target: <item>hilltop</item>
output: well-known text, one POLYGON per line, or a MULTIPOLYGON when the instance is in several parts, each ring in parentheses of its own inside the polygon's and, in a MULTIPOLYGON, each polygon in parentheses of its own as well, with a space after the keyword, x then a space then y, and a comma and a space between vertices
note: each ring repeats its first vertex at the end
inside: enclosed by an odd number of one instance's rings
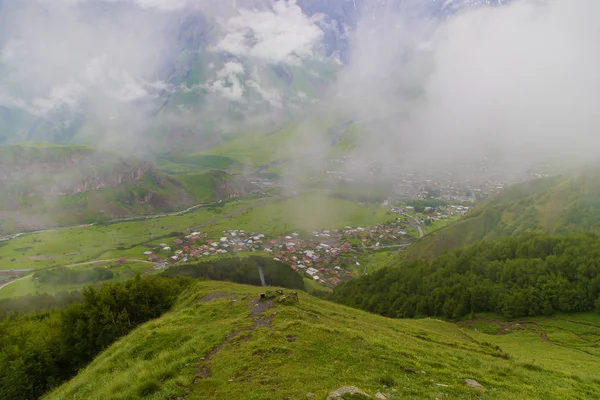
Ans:
POLYGON ((110 220, 138 215, 177 211, 201 203, 207 203, 246 195, 256 189, 242 178, 234 176, 224 171, 214 170, 193 171, 185 174, 168 174, 160 170, 151 161, 129 157, 85 146, 67 145, 28 142, 19 144, 0 146, 0 185, 4 188, 0 197, 0 234, 51 227, 110 220))
POLYGON ((259 293, 268 289, 218 282, 198 282, 182 294, 171 312, 141 326, 109 347, 73 379, 44 397, 48 399, 84 398, 89 399, 164 398, 205 399, 287 399, 325 399, 330 392, 342 386, 355 386, 371 395, 381 392, 388 398, 490 398, 499 399, 526 398, 571 399, 597 397, 600 389, 593 377, 595 356, 568 347, 558 348, 538 338, 534 353, 525 348, 515 347, 505 341, 512 350, 508 353, 486 341, 487 335, 461 329, 455 325, 437 320, 392 320, 317 299, 302 292, 298 292, 299 304, 290 299, 291 292, 285 291, 287 298, 279 303, 280 296, 260 302, 259 293), (466 386, 465 379, 474 379, 486 388, 487 392, 466 386), (554 357, 543 349, 556 351, 561 357, 554 357))
POLYGON ((526 233, 539 232, 554 234, 580 233, 590 231, 600 233, 600 185, 594 168, 568 176, 560 176, 538 179, 513 185, 473 209, 461 220, 426 237, 412 246, 404 253, 403 258, 411 260, 433 258, 448 250, 458 249, 485 240, 493 240, 504 237, 521 235, 526 233))

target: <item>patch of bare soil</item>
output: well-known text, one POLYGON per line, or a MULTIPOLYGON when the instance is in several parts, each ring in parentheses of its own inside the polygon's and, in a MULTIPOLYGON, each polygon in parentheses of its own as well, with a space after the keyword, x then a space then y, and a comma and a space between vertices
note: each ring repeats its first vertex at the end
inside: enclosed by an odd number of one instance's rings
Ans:
POLYGON ((541 339, 545 342, 550 342, 550 340, 547 336, 546 333, 542 332, 540 335, 541 339))
MULTIPOLYGON (((208 352, 201 360, 203 361, 203 365, 197 365, 196 370, 196 378, 195 382, 200 379, 211 377, 210 371, 206 363, 213 357, 226 345, 237 339, 235 342, 251 340, 251 334, 240 336, 241 333, 252 331, 260 327, 269 327, 273 317, 261 317, 256 320, 252 326, 242 328, 235 330, 226 336, 225 340, 208 352)), ((269 309, 272 303, 272 300, 260 301, 258 299, 254 299, 249 303, 252 307, 252 310, 248 318, 254 318, 258 316, 269 309)), ((212 293, 199 300, 204 302, 219 298, 231 297, 236 295, 230 295, 223 293, 212 293)))
POLYGON ((228 298, 232 299, 241 296, 241 295, 225 293, 211 293, 198 300, 198 302, 203 303, 218 299, 224 298, 228 298))
POLYGON ((253 298, 249 303, 249 304, 252 308, 251 312, 249 316, 251 318, 253 318, 261 314, 270 308, 272 301, 270 300, 265 301, 261 301, 257 298, 253 298))

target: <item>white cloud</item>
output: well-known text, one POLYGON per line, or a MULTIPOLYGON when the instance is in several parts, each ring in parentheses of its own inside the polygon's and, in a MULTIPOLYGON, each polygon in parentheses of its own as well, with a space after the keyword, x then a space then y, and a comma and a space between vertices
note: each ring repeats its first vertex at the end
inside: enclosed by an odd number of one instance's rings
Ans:
POLYGON ((275 90, 270 91, 262 87, 258 81, 250 79, 246 82, 247 86, 253 89, 258 94, 266 101, 274 107, 278 108, 282 107, 281 95, 275 90))
POLYGON ((5 45, 0 53, 0 63, 10 63, 14 61, 18 57, 18 53, 23 50, 23 42, 13 39, 8 39, 5 45))
POLYGON ((217 72, 217 77, 222 78, 228 77, 234 75, 243 75, 245 72, 244 66, 241 63, 237 62, 226 62, 223 69, 217 72))
POLYGON ((239 15, 229 18, 223 25, 227 35, 215 46, 215 50, 226 52, 238 56, 247 56, 273 63, 283 62, 293 64, 298 63, 301 59, 313 57, 315 45, 319 43, 322 38, 323 32, 315 23, 318 17, 312 18, 305 16, 295 0, 281 0, 274 2, 272 10, 255 10, 239 9, 239 15))
POLYGON ((176 10, 180 9, 186 6, 189 1, 187 0, 133 0, 136 4, 143 8, 155 8, 161 10, 169 11, 176 10))
POLYGON ((214 93, 227 100, 238 102, 244 102, 243 98, 245 91, 242 81, 245 71, 244 67, 241 63, 235 62, 227 62, 222 69, 217 72, 218 80, 209 81, 201 87, 207 90, 211 93, 214 93))
POLYGON ((162 54, 167 42, 161 37, 165 20, 159 14, 141 10, 131 13, 124 11, 107 20, 103 15, 92 15, 77 6, 78 1, 45 2, 39 0, 26 2, 13 7, 5 28, 9 35, 0 51, 0 87, 3 103, 9 103, 37 116, 42 116, 62 107, 77 109, 84 107, 89 111, 100 110, 155 97, 157 92, 165 89, 165 84, 157 81, 156 71, 162 62, 162 54))
POLYGON ((522 0, 500 7, 481 7, 462 12, 443 20, 403 20, 401 15, 391 14, 389 20, 362 21, 353 38, 350 65, 341 74, 335 107, 352 118, 365 120, 365 142, 360 149, 364 159, 387 158, 392 162, 421 163, 428 165, 436 162, 480 157, 492 153, 529 163, 533 157, 568 153, 587 155, 600 151, 600 73, 600 25, 597 21, 600 5, 597 0, 555 0, 547 2, 522 0))
POLYGON ((68 82, 54 86, 46 97, 39 97, 32 100, 29 106, 29 108, 33 110, 36 115, 43 115, 63 106, 75 108, 79 105, 80 100, 86 89, 84 85, 74 80, 67 81, 68 82))

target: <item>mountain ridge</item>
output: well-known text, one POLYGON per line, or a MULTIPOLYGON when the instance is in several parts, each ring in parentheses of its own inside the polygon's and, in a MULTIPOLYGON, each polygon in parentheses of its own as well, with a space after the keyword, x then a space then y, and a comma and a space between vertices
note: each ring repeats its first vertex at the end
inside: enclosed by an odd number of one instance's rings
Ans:
MULTIPOLYGON (((279 302, 278 297, 261 301, 259 293, 271 290, 220 282, 201 282, 181 296, 174 309, 159 319, 145 324, 110 347, 71 381, 45 396, 44 400, 82 396, 89 399, 110 398, 139 398, 180 397, 190 400, 210 397, 216 399, 242 398, 247 399, 315 398, 322 399, 341 386, 355 386, 372 395, 381 391, 388 398, 408 396, 412 398, 430 398, 440 393, 465 398, 480 398, 482 391, 465 385, 465 379, 473 379, 482 384, 490 397, 501 399, 551 397, 558 393, 575 396, 595 393, 598 389, 584 380, 573 382, 559 371, 544 367, 529 367, 513 360, 498 348, 449 323, 436 320, 391 320, 323 301, 298 291, 299 302, 279 302), (508 371, 510 378, 501 371, 508 371)), ((282 297, 289 297, 286 290, 282 297)))

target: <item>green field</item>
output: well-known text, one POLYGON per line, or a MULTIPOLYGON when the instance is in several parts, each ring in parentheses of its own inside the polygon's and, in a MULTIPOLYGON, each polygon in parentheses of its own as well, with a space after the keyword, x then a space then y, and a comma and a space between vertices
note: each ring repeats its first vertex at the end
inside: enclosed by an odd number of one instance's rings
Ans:
POLYGON ((460 217, 456 216, 447 218, 436 221, 432 221, 431 225, 423 224, 422 228, 424 235, 429 235, 439 230, 447 227, 456 222, 460 220, 460 217))
MULTIPOLYGON (((0 299, 3 298, 17 297, 42 293, 55 294, 61 292, 69 292, 75 290, 79 290, 90 284, 66 284, 62 285, 38 283, 31 274, 23 279, 17 281, 3 288, 0 292, 0 299)), ((123 265, 113 262, 109 262, 92 265, 87 265, 75 266, 72 268, 85 269, 89 269, 99 266, 110 269, 114 274, 114 278, 110 280, 99 282, 97 284, 107 282, 122 281, 133 278, 138 273, 145 275, 155 273, 152 264, 137 262, 127 262, 123 265)))
MULTIPOLYGON (((259 132, 240 135, 225 142, 214 148, 195 155, 189 155, 188 159, 211 156, 216 156, 234 161, 227 161, 234 163, 257 167, 278 160, 301 159, 305 156, 314 156, 313 152, 319 150, 328 143, 327 132, 336 121, 330 116, 318 115, 307 120, 292 122, 271 132, 265 133, 259 132)), ((307 164, 302 166, 306 168, 307 164)))
POLYGON ((106 253, 110 251, 112 257, 116 255, 114 251, 125 251, 150 241, 168 237, 171 232, 182 232, 187 228, 218 217, 223 214, 257 203, 258 199, 247 199, 226 203, 217 210, 201 209, 182 215, 118 223, 107 225, 98 225, 90 227, 72 228, 23 236, 9 241, 0 242, 0 269, 6 270, 13 269, 36 269, 77 263, 104 258, 106 253))
POLYGON ((215 219, 225 217, 209 225, 196 229, 215 237, 221 234, 223 230, 238 229, 272 235, 284 233, 293 230, 305 230, 321 228, 340 228, 346 225, 368 225, 387 221, 386 209, 376 206, 365 206, 352 202, 333 198, 319 194, 310 194, 282 200, 276 198, 260 199, 248 199, 233 201, 218 207, 197 210, 183 215, 78 228, 72 228, 49 232, 26 235, 9 241, 0 242, 0 270, 19 269, 37 269, 79 263, 87 261, 122 258, 143 259, 144 244, 167 241, 172 233, 179 233, 215 219), (231 217, 226 217, 229 214, 257 204, 262 204, 231 217))
MULTIPOLYGON (((146 323, 108 348, 73 379, 43 398, 48 399, 120 399, 143 398, 162 399, 183 397, 187 400, 202 399, 302 399, 312 392, 315 399, 324 400, 329 392, 346 385, 356 386, 371 395, 381 392, 392 398, 431 399, 435 398, 490 399, 576 399, 600 397, 597 356, 569 346, 561 347, 541 339, 539 335, 521 336, 520 332, 503 335, 488 335, 434 319, 412 320, 389 319, 323 301, 300 292, 300 304, 282 305, 275 302, 262 308, 252 306, 256 298, 265 289, 219 282, 200 282, 183 294, 173 310, 157 320, 146 323), (486 388, 487 392, 465 386, 464 379, 474 379, 486 388)), ((575 324, 570 325, 578 335, 599 335, 598 316, 573 316, 591 325, 575 324)), ((554 319, 540 319, 538 323, 554 324, 554 319)), ((573 340, 562 334, 562 342, 573 340)))
POLYGON ((497 316, 491 316, 485 315, 472 321, 468 321, 460 324, 465 327, 474 338, 481 341, 486 341, 499 346, 505 351, 512 355, 515 362, 528 368, 565 373, 573 382, 582 382, 587 380, 598 381, 598 359, 600 352, 598 345, 600 341, 600 314, 558 314, 551 317, 526 318, 510 322, 499 320, 497 316))
POLYGON ((517 236, 532 232, 545 232, 553 234, 582 233, 590 231, 600 233, 600 186, 597 179, 597 168, 591 168, 584 171, 579 171, 566 176, 538 179, 517 184, 509 187, 487 201, 476 206, 463 218, 450 226, 438 230, 409 249, 406 254, 407 259, 419 259, 436 257, 446 251, 468 246, 482 240, 492 240, 509 236, 517 236))

